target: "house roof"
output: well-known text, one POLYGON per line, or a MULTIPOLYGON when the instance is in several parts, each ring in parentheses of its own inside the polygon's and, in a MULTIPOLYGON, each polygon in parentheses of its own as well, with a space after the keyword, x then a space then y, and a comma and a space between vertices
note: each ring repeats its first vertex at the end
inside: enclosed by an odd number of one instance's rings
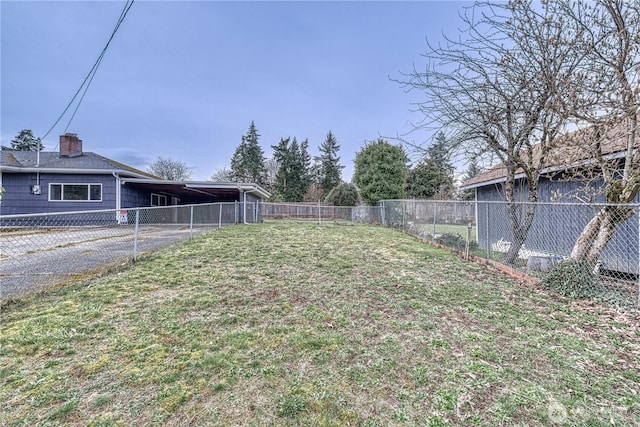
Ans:
POLYGON ((81 155, 73 157, 60 156, 58 152, 40 152, 39 165, 38 162, 38 154, 34 151, 28 151, 8 150, 4 149, 0 151, 0 166, 3 172, 36 172, 59 173, 82 173, 105 174, 118 173, 127 176, 143 178, 159 179, 153 175, 92 152, 85 152, 81 155))
MULTIPOLYGON (((584 128, 567 134, 559 138, 557 145, 551 149, 542 168, 543 174, 556 172, 587 165, 593 162, 593 152, 590 144, 585 144, 584 140, 599 141, 602 155, 605 160, 623 157, 626 151, 626 129, 622 123, 611 128, 603 136, 597 136, 595 127, 584 128)), ((461 185, 461 189, 471 189, 506 181, 507 169, 504 164, 499 164, 468 180, 461 185)), ((540 164, 542 144, 533 145, 531 164, 535 165, 540 164)), ((640 144, 640 138, 636 138, 634 146, 636 154, 640 144)), ((516 179, 523 178, 524 174, 521 169, 516 172, 516 179)))
POLYGON ((80 155, 74 157, 60 156, 58 152, 40 152, 39 166, 38 163, 37 152, 1 149, 0 154, 0 168, 1 172, 18 173, 31 173, 35 172, 81 174, 118 174, 122 183, 158 192, 166 192, 178 195, 204 195, 216 197, 225 196, 236 196, 242 193, 252 194, 265 199, 269 197, 270 193, 260 186, 252 183, 217 182, 199 181, 177 181, 165 180, 153 175, 92 152, 84 152, 80 155))

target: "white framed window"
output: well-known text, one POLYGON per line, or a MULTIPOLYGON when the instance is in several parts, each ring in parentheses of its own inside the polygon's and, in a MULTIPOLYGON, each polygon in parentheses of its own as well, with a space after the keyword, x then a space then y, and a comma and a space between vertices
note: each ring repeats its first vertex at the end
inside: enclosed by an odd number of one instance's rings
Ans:
POLYGON ((152 193, 151 196, 151 206, 167 206, 167 197, 163 195, 152 193))
POLYGON ((48 197, 49 201, 76 201, 98 202, 102 201, 102 184, 65 183, 50 183, 49 188, 48 197))

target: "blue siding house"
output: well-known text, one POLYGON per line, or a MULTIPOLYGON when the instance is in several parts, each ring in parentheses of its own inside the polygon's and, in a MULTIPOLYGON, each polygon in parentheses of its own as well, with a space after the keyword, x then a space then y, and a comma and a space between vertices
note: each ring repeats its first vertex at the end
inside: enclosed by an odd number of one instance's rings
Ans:
MULTIPOLYGON (((583 158, 580 162, 567 165, 561 163, 548 165, 539 181, 539 204, 536 209, 534 220, 524 244, 526 251, 522 253, 539 253, 548 255, 569 256, 574 244, 587 223, 593 216, 598 207, 589 204, 577 205, 587 197, 592 204, 604 203, 604 197, 599 190, 603 188, 603 180, 584 181, 577 178, 571 172, 588 163, 591 159, 583 158), (584 192, 589 187, 594 191, 584 192)), ((503 185, 506 180, 506 170, 501 164, 463 183, 462 190, 475 190, 477 226, 476 230, 479 247, 501 252, 506 251, 503 246, 513 241, 506 208, 503 185)), ((618 226, 616 233, 601 256, 602 269, 633 274, 640 273, 639 249, 640 215, 637 211, 634 216, 618 226)), ((518 174, 516 178, 516 199, 526 203, 528 191, 524 174, 518 174)), ((612 148, 605 153, 611 161, 618 161, 621 169, 624 159, 624 151, 618 150, 619 145, 610 144, 612 148)), ((636 196, 634 203, 640 203, 640 196, 636 196)))
POLYGON ((1 149, 0 154, 0 184, 4 190, 0 207, 0 215, 7 215, 117 209, 222 202, 260 202, 269 198, 269 193, 258 185, 249 183, 170 181, 163 180, 153 175, 92 152, 83 152, 82 141, 76 134, 68 133, 60 137, 59 152, 38 152, 1 149))

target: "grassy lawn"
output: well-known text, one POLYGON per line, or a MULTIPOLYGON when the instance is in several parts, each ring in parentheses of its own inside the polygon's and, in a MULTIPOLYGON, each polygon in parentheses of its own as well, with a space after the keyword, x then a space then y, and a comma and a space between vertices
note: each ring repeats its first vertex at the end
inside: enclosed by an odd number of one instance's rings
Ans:
POLYGON ((640 338, 638 313, 618 311, 586 301, 575 302, 514 282, 477 264, 464 263, 450 253, 430 247, 393 229, 356 225, 269 222, 259 225, 227 227, 151 254, 136 264, 109 274, 5 305, 1 311, 0 360, 0 425, 243 425, 378 426, 401 425, 565 425, 618 426, 640 424, 640 338))

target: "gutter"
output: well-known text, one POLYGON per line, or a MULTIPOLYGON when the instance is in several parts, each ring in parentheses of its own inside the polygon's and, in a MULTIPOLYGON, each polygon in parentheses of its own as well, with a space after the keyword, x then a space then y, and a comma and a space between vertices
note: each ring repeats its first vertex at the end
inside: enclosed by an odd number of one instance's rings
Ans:
POLYGON ((116 211, 121 209, 121 179, 115 171, 111 173, 114 177, 116 182, 116 190, 115 188, 116 194, 115 207, 116 211))
POLYGON ((265 190, 263 189, 258 189, 258 186, 254 184, 250 184, 252 185, 246 185, 245 187, 245 191, 247 191, 247 187, 249 189, 248 193, 255 193, 261 197, 262 198, 267 199, 269 198, 271 194, 265 190))
POLYGON ((2 170, 5 172, 32 173, 36 173, 67 174, 89 174, 106 175, 116 173, 135 176, 142 176, 142 175, 119 169, 88 169, 66 168, 51 168, 29 167, 19 167, 2 165, 2 170))
POLYGON ((243 220, 243 224, 248 224, 246 220, 246 215, 247 209, 246 211, 247 203, 247 192, 240 190, 243 194, 243 215, 242 213, 243 220))

